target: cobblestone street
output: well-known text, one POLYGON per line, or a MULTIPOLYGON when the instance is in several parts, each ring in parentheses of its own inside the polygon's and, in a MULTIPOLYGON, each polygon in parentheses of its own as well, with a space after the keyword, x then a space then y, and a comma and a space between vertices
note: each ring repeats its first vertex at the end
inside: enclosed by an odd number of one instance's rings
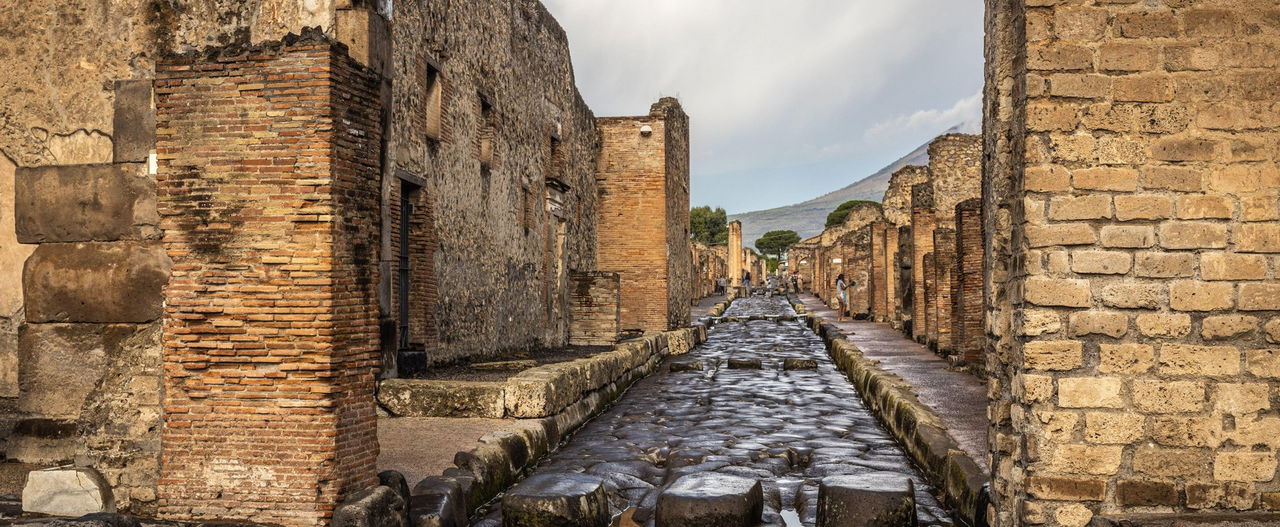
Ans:
MULTIPOLYGON (((682 476, 702 472, 716 472, 759 479, 763 483, 766 525, 815 525, 819 482, 829 476, 891 471, 908 475, 914 480, 920 525, 951 525, 952 521, 931 494, 931 487, 917 475, 902 451, 867 411, 854 388, 833 365, 820 339, 798 320, 724 321, 711 329, 708 341, 684 356, 672 358, 660 372, 636 384, 619 403, 583 427, 569 442, 539 466, 537 474, 584 472, 604 477, 613 515, 623 513, 638 525, 654 525, 653 512, 661 489, 682 476), (817 368, 783 370, 787 358, 792 368, 817 368)), ((795 314, 784 297, 753 297, 737 300, 724 316, 793 318, 795 314)), ((501 526, 501 513, 495 510, 476 526, 501 526)))

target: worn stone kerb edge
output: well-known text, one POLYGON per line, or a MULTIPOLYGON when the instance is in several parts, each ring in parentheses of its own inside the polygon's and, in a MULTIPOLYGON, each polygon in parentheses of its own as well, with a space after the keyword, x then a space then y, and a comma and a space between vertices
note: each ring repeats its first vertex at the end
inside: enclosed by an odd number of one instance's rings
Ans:
MULTIPOLYGON (((972 458, 963 451, 942 425, 941 419, 932 409, 920 402, 914 393, 912 385, 896 375, 879 368, 879 362, 868 358, 833 325, 811 315, 804 315, 807 324, 823 340, 838 368, 846 374, 871 412, 901 445, 932 485, 944 492, 944 502, 956 517, 968 525, 985 527, 987 502, 984 486, 988 481, 988 476, 972 458)), ((796 306, 798 313, 802 306, 796 306)))
POLYGON ((658 348, 651 358, 643 365, 629 371, 621 378, 587 394, 573 404, 553 416, 534 419, 519 419, 515 424, 520 430, 489 433, 480 439, 480 445, 474 449, 457 453, 454 460, 455 468, 446 469, 444 476, 474 478, 465 500, 468 512, 473 512, 488 504, 526 476, 544 457, 554 452, 584 423, 606 409, 635 383, 653 373, 666 358, 684 353, 706 341, 706 326, 696 325, 648 336, 643 339, 658 348), (680 333, 689 333, 688 348, 672 349, 669 342, 680 333))

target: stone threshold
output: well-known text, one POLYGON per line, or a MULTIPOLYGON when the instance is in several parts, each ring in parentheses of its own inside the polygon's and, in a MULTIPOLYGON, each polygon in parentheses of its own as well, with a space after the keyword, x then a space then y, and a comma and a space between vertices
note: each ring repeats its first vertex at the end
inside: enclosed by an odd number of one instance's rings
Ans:
POLYGON ((852 382, 866 405, 909 455, 925 477, 934 487, 943 491, 943 501, 958 519, 971 526, 984 527, 988 525, 986 517, 988 498, 986 486, 989 480, 988 475, 960 446, 958 442, 949 434, 935 411, 918 400, 911 384, 894 374, 880 368, 877 361, 868 358, 834 325, 808 313, 803 303, 793 299, 792 304, 797 313, 802 314, 806 323, 825 343, 836 365, 852 382))

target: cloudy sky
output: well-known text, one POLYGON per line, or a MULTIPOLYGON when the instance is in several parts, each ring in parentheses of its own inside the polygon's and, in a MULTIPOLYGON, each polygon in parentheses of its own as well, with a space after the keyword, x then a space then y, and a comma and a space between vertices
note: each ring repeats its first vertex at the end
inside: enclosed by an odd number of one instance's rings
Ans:
POLYGON ((983 6, 979 0, 543 0, 569 34, 578 86, 598 116, 644 114, 659 96, 678 96, 692 120, 692 204, 714 204, 734 213, 792 204, 840 188, 880 169, 951 126, 979 117, 981 107, 983 6))

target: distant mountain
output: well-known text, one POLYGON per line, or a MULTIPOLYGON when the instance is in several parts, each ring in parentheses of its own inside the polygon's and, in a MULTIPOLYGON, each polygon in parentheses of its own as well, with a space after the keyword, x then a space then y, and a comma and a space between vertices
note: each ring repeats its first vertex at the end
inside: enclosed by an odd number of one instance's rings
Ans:
MULTIPOLYGON (((827 215, 842 203, 851 200, 881 201, 893 173, 906 165, 928 165, 928 142, 908 154, 873 174, 845 187, 805 202, 772 209, 730 215, 729 220, 740 220, 743 225, 743 246, 753 247, 756 240, 771 230, 795 230, 803 240, 818 234, 824 230, 827 215)), ((951 133, 975 133, 981 126, 967 122, 951 128, 939 135, 951 133)))

